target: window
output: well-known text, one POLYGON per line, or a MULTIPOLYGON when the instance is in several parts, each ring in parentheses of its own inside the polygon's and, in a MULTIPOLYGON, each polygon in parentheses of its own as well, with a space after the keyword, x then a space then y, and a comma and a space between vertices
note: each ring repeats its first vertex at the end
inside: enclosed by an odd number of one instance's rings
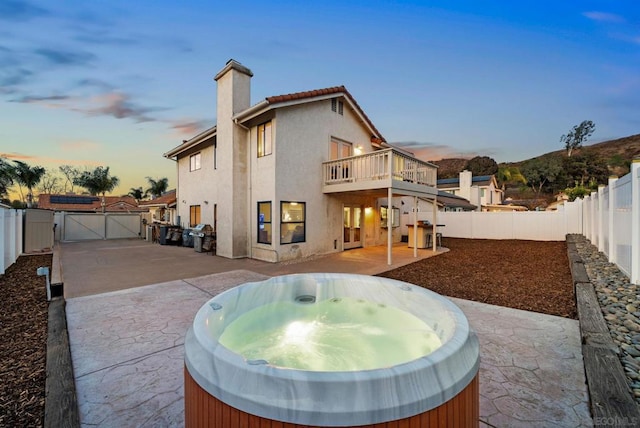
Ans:
MULTIPOLYGON (((384 206, 380 208, 381 226, 383 228, 388 228, 388 218, 389 212, 388 207, 384 206)), ((392 227, 400 227, 400 212, 399 208, 392 207, 392 213, 391 211, 392 219, 392 227)))
POLYGON ((201 153, 197 153, 190 156, 190 171, 193 171, 201 169, 201 153))
POLYGON ((213 165, 214 169, 217 169, 217 141, 215 141, 213 145, 213 165))
POLYGON ((344 107, 344 103, 336 98, 332 98, 331 101, 331 109, 333 112, 337 112, 338 114, 343 115, 344 107))
POLYGON ((281 201, 281 234, 280 243, 284 244, 300 242, 305 242, 306 233, 305 222, 306 203, 302 202, 287 202, 281 201))
POLYGON ((270 121, 265 123, 258 126, 258 157, 261 157, 272 154, 272 125, 270 121))
POLYGON ((258 243, 271 244, 272 240, 271 201, 266 202, 258 202, 258 243))
POLYGON ((190 208, 190 214, 189 227, 193 227, 201 223, 201 209, 200 205, 191 205, 190 208))

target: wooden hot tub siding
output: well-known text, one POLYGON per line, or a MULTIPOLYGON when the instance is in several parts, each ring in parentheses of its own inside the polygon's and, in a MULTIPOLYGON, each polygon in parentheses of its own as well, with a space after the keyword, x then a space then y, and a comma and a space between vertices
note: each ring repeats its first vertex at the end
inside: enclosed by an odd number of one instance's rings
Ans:
MULTIPOLYGON (((243 412, 228 405, 219 400, 200 387, 193 379, 185 366, 185 427, 192 428, 315 428, 311 426, 276 421, 256 416, 243 412)), ((445 427, 457 428, 459 427, 479 427, 479 390, 478 373, 468 386, 452 399, 436 408, 411 417, 395 421, 385 422, 363 426, 370 428, 426 428, 445 427)))

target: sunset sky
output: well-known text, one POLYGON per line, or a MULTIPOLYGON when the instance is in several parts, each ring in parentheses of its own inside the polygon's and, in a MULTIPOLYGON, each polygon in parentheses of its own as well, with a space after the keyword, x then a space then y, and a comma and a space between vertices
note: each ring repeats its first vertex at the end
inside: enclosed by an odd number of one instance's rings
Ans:
POLYGON ((253 70, 252 104, 270 96, 344 84, 388 141, 408 148, 425 160, 486 154, 499 162, 520 160, 562 148, 560 137, 583 120, 590 119, 597 125, 591 143, 640 133, 640 1, 618 1, 362 1, 222 1, 204 0, 162 1, 0 0, 0 155, 53 169, 64 163, 82 167, 109 166, 122 183, 114 194, 126 194, 131 187, 146 186, 146 176, 170 178, 170 188, 175 188, 175 164, 161 154, 216 123, 214 76, 231 57, 253 70))

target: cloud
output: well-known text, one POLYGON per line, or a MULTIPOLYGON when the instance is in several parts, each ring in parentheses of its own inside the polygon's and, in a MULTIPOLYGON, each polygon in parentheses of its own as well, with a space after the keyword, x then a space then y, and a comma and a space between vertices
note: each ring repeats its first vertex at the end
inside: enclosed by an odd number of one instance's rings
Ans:
POLYGON ((59 145, 62 151, 71 151, 75 152, 82 151, 87 151, 91 150, 94 151, 102 148, 101 144, 93 141, 87 140, 76 140, 74 141, 68 141, 64 142, 59 145))
POLYGON ((92 116, 102 115, 109 116, 119 119, 130 118, 139 123, 144 122, 157 121, 147 114, 161 109, 143 107, 132 102, 129 95, 118 92, 110 92, 94 97, 88 101, 92 104, 98 104, 98 107, 78 108, 74 108, 75 111, 80 111, 92 116))
POLYGON ((88 65, 96 59, 96 56, 90 53, 84 52, 77 52, 46 48, 34 49, 34 53, 44 58, 48 62, 54 65, 76 66, 77 65, 88 65))
POLYGON ((66 164, 67 165, 92 166, 98 166, 102 163, 92 160, 77 160, 61 158, 56 158, 45 156, 29 155, 13 152, 11 153, 0 153, 0 158, 3 158, 11 160, 17 160, 25 162, 31 165, 38 165, 42 164, 51 165, 51 164, 58 165, 66 164))
POLYGON ((416 158, 427 161, 435 161, 448 158, 460 158, 469 159, 479 155, 489 156, 493 156, 495 151, 491 149, 468 151, 462 151, 458 148, 453 147, 448 145, 429 142, 406 141, 404 142, 393 142, 392 145, 412 152, 416 158))
POLYGON ((47 10, 34 5, 29 2, 20 0, 2 0, 0 3, 0 20, 13 21, 24 21, 50 14, 47 10))
POLYGON ((201 120, 187 120, 183 121, 174 122, 171 128, 177 132, 178 134, 191 137, 197 134, 208 127, 209 121, 201 120))
POLYGON ((78 33, 74 37, 75 40, 82 43, 87 43, 93 45, 107 45, 126 46, 130 46, 138 44, 138 40, 133 37, 114 36, 110 34, 105 30, 100 30, 78 29, 78 33))
POLYGON ((619 15, 611 13, 596 11, 591 11, 587 12, 584 11, 582 15, 594 21, 600 22, 615 23, 622 23, 626 22, 625 18, 619 15))

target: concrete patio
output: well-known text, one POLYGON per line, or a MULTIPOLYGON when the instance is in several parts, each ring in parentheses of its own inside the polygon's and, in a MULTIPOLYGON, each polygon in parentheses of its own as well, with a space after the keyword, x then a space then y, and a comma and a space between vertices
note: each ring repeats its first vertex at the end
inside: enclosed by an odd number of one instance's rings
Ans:
MULTIPOLYGON (((220 272, 103 293, 75 297, 67 296, 67 318, 81 422, 83 426, 182 426, 184 417, 183 400, 183 351, 184 335, 198 309, 214 295, 238 284, 282 273, 337 271, 350 266, 352 273, 377 273, 387 269, 385 251, 363 249, 286 265, 263 264, 257 261, 220 259, 225 269, 220 272), (245 269, 247 261, 252 263, 251 269, 245 269)), ((479 337, 481 346, 480 390, 481 399, 480 426, 511 427, 569 427, 592 426, 582 358, 578 321, 457 299, 451 299, 463 310, 479 337)), ((76 272, 79 246, 64 244, 62 250, 65 291, 83 288, 75 279, 83 277, 76 272)), ((97 265, 102 265, 100 252, 108 259, 118 243, 110 242, 111 249, 92 251, 97 265)), ((166 251, 165 247, 154 245, 147 249, 147 257, 157 257, 156 251, 166 251)), ((433 251, 422 250, 422 257, 433 256, 433 251)), ((121 248, 120 257, 126 258, 127 250, 121 248)), ((119 269, 110 262, 112 272, 119 269)), ((119 275, 127 277, 125 268, 119 275)))

